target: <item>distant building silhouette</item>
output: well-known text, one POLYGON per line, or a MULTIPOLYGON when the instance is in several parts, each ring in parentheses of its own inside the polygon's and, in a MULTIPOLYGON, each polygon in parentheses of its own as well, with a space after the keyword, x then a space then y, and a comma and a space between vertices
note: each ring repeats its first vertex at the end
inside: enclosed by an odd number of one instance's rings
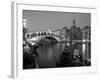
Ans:
POLYGON ((72 58, 75 52, 74 50, 78 50, 79 52, 79 56, 82 57, 82 44, 77 42, 73 42, 74 40, 79 41, 77 40, 82 40, 82 36, 80 27, 76 27, 76 22, 77 21, 73 20, 73 25, 74 26, 70 27, 70 33, 71 47, 71 51, 70 51, 72 58))
POLYGON ((70 39, 73 40, 81 40, 82 38, 81 31, 80 27, 76 27, 76 22, 77 21, 73 20, 73 25, 70 29, 70 39))

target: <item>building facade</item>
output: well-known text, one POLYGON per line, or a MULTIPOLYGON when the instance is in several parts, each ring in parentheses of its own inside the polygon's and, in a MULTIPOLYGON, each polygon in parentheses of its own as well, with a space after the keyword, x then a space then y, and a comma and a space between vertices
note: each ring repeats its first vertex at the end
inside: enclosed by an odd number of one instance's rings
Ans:
POLYGON ((66 40, 67 34, 66 29, 68 28, 64 27, 61 29, 61 35, 64 40, 66 40))
POLYGON ((76 22, 77 21, 73 20, 73 25, 70 29, 70 34, 71 48, 71 53, 72 55, 70 56, 75 57, 75 53, 76 55, 75 51, 77 50, 77 51, 79 55, 77 56, 80 56, 82 59, 82 43, 79 42, 79 40, 82 40, 81 30, 80 27, 76 27, 76 22))
POLYGON ((73 25, 70 29, 70 39, 73 40, 81 40, 82 38, 81 31, 80 27, 76 27, 76 22, 77 21, 73 20, 73 25))
POLYGON ((86 27, 82 28, 82 39, 85 41, 84 46, 84 50, 83 52, 84 56, 83 54, 84 59, 91 59, 91 30, 90 26, 84 26, 86 27))

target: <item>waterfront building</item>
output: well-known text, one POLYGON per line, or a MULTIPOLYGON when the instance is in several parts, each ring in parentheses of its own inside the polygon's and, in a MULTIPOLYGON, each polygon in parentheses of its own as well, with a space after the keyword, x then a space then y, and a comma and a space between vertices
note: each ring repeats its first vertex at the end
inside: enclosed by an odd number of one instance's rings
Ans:
POLYGON ((82 28, 82 39, 86 40, 90 40, 91 39, 90 35, 91 37, 91 30, 90 26, 84 26, 86 27, 82 28))
POLYGON ((73 21, 73 25, 74 26, 70 27, 70 34, 71 48, 71 52, 70 50, 71 54, 71 57, 74 57, 75 53, 76 55, 75 50, 78 50, 76 51, 80 52, 78 53, 81 58, 82 58, 82 43, 78 42, 81 40, 82 40, 81 30, 79 26, 78 28, 76 25, 76 21, 74 19, 73 21))
POLYGON ((81 31, 80 27, 76 27, 76 22, 77 21, 73 20, 73 25, 70 29, 70 36, 71 40, 81 40, 82 38, 81 31))
POLYGON ((61 31, 62 30, 58 29, 55 31, 54 32, 57 36, 61 36, 61 31))
POLYGON ((67 34, 66 29, 68 28, 64 27, 61 29, 61 35, 64 40, 66 40, 67 35, 65 34, 67 34))
POLYGON ((66 40, 69 41, 70 39, 70 29, 66 28, 66 40))
POLYGON ((82 38, 84 42, 85 40, 85 43, 83 47, 84 48, 83 51, 83 58, 86 59, 90 60, 91 58, 91 30, 90 26, 84 26, 86 27, 82 28, 82 38))

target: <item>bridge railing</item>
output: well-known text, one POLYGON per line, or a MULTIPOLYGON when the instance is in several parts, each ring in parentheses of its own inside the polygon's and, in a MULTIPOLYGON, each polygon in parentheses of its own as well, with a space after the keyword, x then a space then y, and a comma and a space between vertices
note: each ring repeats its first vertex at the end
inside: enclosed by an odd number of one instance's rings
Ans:
POLYGON ((25 38, 31 38, 39 36, 49 35, 56 36, 60 38, 62 38, 62 36, 52 33, 48 33, 44 32, 32 33, 33 32, 29 33, 26 33, 25 38))

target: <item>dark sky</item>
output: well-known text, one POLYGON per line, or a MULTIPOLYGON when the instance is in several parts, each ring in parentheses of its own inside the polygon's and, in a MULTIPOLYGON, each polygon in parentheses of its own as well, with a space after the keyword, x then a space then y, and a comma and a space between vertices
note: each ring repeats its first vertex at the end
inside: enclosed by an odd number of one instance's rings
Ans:
POLYGON ((76 26, 81 28, 85 26, 91 26, 91 14, 87 13, 81 13, 67 12, 59 12, 45 11, 37 11, 27 10, 23 10, 23 18, 26 19, 27 19, 27 26, 29 31, 41 31, 49 29, 53 30, 60 29, 63 27, 68 27, 68 28, 72 26, 73 22, 73 19, 77 20, 76 21, 76 26))

